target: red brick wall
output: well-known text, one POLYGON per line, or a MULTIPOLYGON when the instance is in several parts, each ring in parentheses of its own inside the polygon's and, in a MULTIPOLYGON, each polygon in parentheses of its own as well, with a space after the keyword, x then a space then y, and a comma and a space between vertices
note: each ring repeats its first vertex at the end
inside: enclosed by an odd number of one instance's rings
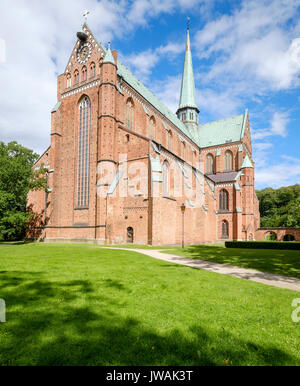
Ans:
MULTIPOLYGON (((48 154, 49 165, 56 170, 49 178, 49 185, 54 191, 49 194, 47 227, 43 235, 48 239, 53 240, 61 239, 94 240, 111 243, 127 243, 127 227, 134 228, 134 243, 171 244, 180 244, 182 237, 182 217, 180 205, 186 202, 187 208, 184 216, 185 242, 189 244, 218 241, 221 236, 221 226, 223 219, 229 222, 229 238, 242 238, 242 226, 252 227, 254 233, 256 224, 253 217, 243 212, 259 214, 253 186, 245 186, 248 178, 253 182, 253 176, 251 170, 238 180, 242 191, 236 191, 230 182, 226 188, 229 194, 229 212, 218 214, 220 186, 216 186, 211 182, 212 190, 205 181, 201 189, 199 207, 189 206, 188 201, 190 192, 188 186, 196 187, 196 177, 192 174, 190 180, 184 177, 175 160, 185 162, 194 167, 201 165, 201 170, 205 170, 206 156, 210 152, 214 155, 216 162, 216 172, 224 172, 224 158, 226 150, 232 150, 235 170, 239 170, 245 150, 238 152, 239 143, 228 144, 202 150, 200 155, 198 147, 140 95, 126 83, 118 78, 116 66, 110 63, 102 63, 103 57, 99 47, 94 49, 91 57, 86 65, 88 69, 92 61, 96 64, 96 77, 85 81, 66 89, 66 73, 58 77, 58 101, 62 102, 60 108, 52 114, 51 139, 51 147, 48 154), (81 210, 76 209, 78 166, 78 106, 83 96, 88 96, 91 102, 90 164, 89 209, 81 210), (116 169, 120 167, 120 157, 125 154, 129 168, 135 167, 139 161, 146 172, 144 177, 148 182, 146 194, 121 197, 117 194, 121 186, 128 185, 129 189, 134 185, 138 172, 136 171, 122 177, 114 195, 103 197, 97 196, 97 184, 101 177, 97 172, 106 162, 116 169), (153 182, 149 158, 149 153, 154 157, 159 157, 161 166, 165 160, 176 163, 170 175, 170 198, 163 197, 163 182, 153 182), (134 108, 132 130, 126 127, 126 103, 129 97, 133 100, 134 108), (160 155, 154 151, 149 135, 151 116, 155 121, 155 143, 161 144, 160 155), (176 196, 173 191, 178 178, 182 188, 182 195, 176 196), (169 150, 168 133, 162 121, 172 133, 172 144, 169 150), (185 154, 182 160, 182 143, 177 134, 185 140, 185 154), (151 194, 156 188, 159 193, 158 197, 152 197, 151 194), (235 212, 237 207, 241 207, 243 214, 235 212), (216 156, 217 150, 221 150, 221 156, 216 156)), ((28 196, 28 206, 32 205, 35 212, 42 216, 44 203, 44 192, 30 192, 28 196)), ((67 67, 72 75, 77 69, 81 75, 82 66, 77 63, 74 50, 67 67)), ((251 151, 250 137, 246 136, 243 141, 251 151)), ((92 35, 88 39, 93 45, 97 44, 92 35)), ((98 186, 98 190, 109 188, 98 186)), ((45 159, 45 154, 37 165, 45 159)), ((116 60, 117 53, 113 52, 116 60)))

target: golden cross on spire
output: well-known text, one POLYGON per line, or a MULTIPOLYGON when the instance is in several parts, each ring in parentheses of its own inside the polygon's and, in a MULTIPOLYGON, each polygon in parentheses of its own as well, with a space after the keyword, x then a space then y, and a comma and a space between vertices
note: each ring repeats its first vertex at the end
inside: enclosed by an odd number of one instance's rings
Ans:
POLYGON ((87 9, 83 14, 83 17, 85 17, 85 21, 87 21, 87 18, 90 13, 87 9))

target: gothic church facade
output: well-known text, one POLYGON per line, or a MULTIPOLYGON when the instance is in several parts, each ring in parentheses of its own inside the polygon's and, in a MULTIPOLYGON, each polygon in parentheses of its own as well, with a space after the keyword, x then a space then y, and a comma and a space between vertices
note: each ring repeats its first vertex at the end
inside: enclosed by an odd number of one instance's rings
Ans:
POLYGON ((198 125, 199 110, 196 103, 190 39, 188 29, 179 108, 175 115, 119 61, 117 52, 103 46, 85 23, 77 36, 77 40, 64 72, 57 80, 57 102, 51 113, 51 144, 34 166, 37 170, 42 164, 48 168, 47 177, 49 190, 28 192, 27 208, 36 215, 28 230, 28 237, 44 239, 48 241, 86 241, 100 243, 119 244, 131 242, 139 244, 168 245, 181 243, 183 232, 186 243, 192 244, 225 240, 253 240, 260 223, 259 206, 255 191, 254 163, 252 157, 251 137, 248 111, 240 115, 205 124, 198 125), (138 180, 139 169, 143 169, 143 176, 138 180), (182 204, 187 208, 182 215, 182 204))

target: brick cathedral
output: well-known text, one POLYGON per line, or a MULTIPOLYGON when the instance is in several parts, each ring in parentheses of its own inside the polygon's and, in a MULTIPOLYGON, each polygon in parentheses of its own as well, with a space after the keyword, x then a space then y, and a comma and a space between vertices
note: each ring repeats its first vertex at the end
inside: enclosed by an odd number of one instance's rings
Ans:
POLYGON ((43 165, 49 170, 46 174, 49 188, 45 191, 29 192, 27 206, 36 215, 28 230, 29 237, 40 238, 50 241, 84 241, 113 244, 130 243, 159 245, 180 244, 184 233, 185 242, 191 244, 224 240, 253 240, 260 223, 259 205, 255 192, 254 169, 248 111, 240 115, 199 125, 198 120, 199 111, 196 102, 190 38, 188 29, 179 107, 175 115, 119 61, 117 52, 99 43, 89 27, 84 23, 63 74, 58 76, 57 87, 57 102, 51 113, 51 144, 34 166, 35 170, 43 165))

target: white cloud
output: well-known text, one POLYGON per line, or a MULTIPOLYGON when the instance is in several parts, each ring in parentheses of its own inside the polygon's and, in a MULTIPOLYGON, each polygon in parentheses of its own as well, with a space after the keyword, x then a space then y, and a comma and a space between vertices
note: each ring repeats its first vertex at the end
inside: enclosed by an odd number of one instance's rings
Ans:
POLYGON ((160 46, 155 49, 148 49, 144 51, 137 53, 133 53, 130 55, 120 55, 121 61, 129 67, 132 71, 141 81, 146 82, 148 81, 154 67, 161 61, 172 60, 175 56, 184 51, 184 43, 175 43, 171 42, 164 46, 160 46))
POLYGON ((216 20, 207 23, 203 29, 197 33, 196 38, 199 57, 210 58, 214 60, 214 64, 207 75, 207 81, 229 75, 241 81, 250 80, 258 92, 267 87, 275 90, 293 87, 298 80, 300 72, 300 43, 298 38, 293 35, 293 29, 288 30, 286 24, 291 19, 297 20, 297 9, 300 0, 276 0, 264 1, 251 0, 242 2, 242 7, 237 9, 231 16, 225 15, 216 20))
POLYGON ((135 0, 132 6, 128 13, 128 18, 129 22, 137 23, 137 21, 142 25, 146 25, 150 17, 154 17, 162 13, 172 14, 178 12, 192 11, 198 14, 206 12, 210 9, 214 2, 213 0, 148 0, 135 0))
MULTIPOLYGON (((84 8, 91 11, 88 22, 96 36, 104 43, 112 41, 114 37, 125 38, 139 26, 146 25, 150 18, 165 13, 171 13, 186 10, 191 3, 185 5, 182 0, 154 0, 148 1, 138 0, 134 1, 124 0, 84 0, 80 2, 68 0, 61 1, 57 0, 48 1, 34 0, 15 0, 8 5, 5 1, 0 2, 0 13, 2 17, 0 29, 0 39, 4 39, 6 47, 6 63, 0 63, 0 82, 1 86, 0 101, 0 140, 8 141, 16 140, 26 146, 33 148, 40 153, 50 144, 50 110, 56 102, 56 78, 58 74, 63 72, 70 53, 75 42, 75 34, 82 22, 82 15, 84 8)), ((133 67, 141 69, 141 76, 147 76, 157 61, 156 56, 160 53, 167 55, 175 55, 178 51, 177 44, 170 44, 164 47, 159 47, 152 55, 149 50, 148 55, 138 54, 136 58, 130 57, 133 67)), ((203 4, 208 0, 199 0, 192 3, 203 4)))
POLYGON ((295 182, 300 181, 300 158, 293 158, 285 156, 282 156, 282 161, 277 163, 274 165, 268 165, 268 167, 262 167, 256 168, 256 185, 258 188, 262 188, 266 186, 277 188, 284 186, 295 184, 295 182))
POLYGON ((271 121, 271 123, 270 128, 256 130, 252 136, 253 140, 259 140, 272 136, 277 135, 282 137, 286 137, 288 133, 287 132, 287 126, 290 120, 289 121, 289 116, 287 112, 275 112, 271 121))
POLYGON ((152 83, 151 88, 153 92, 170 110, 174 112, 178 109, 181 85, 181 75, 176 76, 171 76, 167 77, 164 81, 157 81, 152 83))

